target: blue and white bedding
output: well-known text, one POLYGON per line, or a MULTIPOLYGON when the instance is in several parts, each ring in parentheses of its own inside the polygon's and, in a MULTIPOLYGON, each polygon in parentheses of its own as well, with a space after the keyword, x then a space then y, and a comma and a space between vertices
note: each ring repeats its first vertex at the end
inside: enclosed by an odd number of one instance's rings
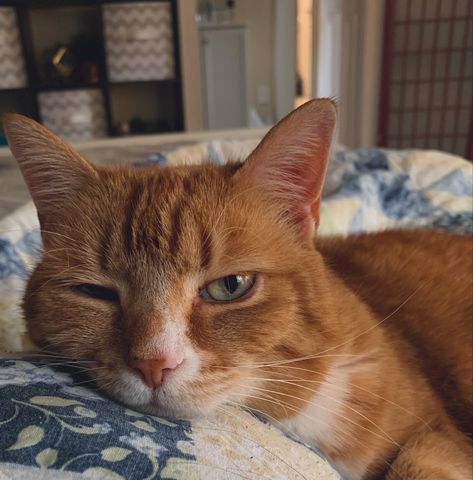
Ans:
MULTIPOLYGON (((314 451, 282 434, 279 430, 240 410, 229 410, 213 418, 192 423, 139 414, 100 395, 86 379, 72 370, 19 353, 0 356, 0 478, 43 479, 143 479, 147 478, 204 479, 310 479, 333 480, 340 478, 314 451)), ((459 234, 473 234, 473 171, 470 163, 458 157, 434 151, 399 151, 334 149, 324 192, 320 231, 321 235, 345 234, 391 228, 436 228, 459 234)), ((41 248, 36 212, 32 204, 27 204, 0 222, 0 351, 21 350, 24 327, 18 306, 28 273, 37 259, 41 248)), ((219 141, 196 145, 158 154, 139 162, 136 167, 165 163, 169 164, 198 163, 206 158, 215 163, 245 158, 255 145, 256 141, 238 142, 219 141)))

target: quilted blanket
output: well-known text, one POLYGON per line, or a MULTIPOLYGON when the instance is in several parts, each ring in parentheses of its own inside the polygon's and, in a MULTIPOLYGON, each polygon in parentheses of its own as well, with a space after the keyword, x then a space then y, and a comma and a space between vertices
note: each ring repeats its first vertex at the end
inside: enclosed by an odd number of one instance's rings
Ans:
MULTIPOLYGON (((248 412, 230 408, 209 419, 191 422, 139 414, 102 396, 84 375, 51 362, 47 363, 35 357, 17 353, 0 357, 0 478, 45 479, 61 478, 168 479, 221 479, 245 478, 278 479, 339 479, 337 473, 315 452, 248 412)), ((472 210, 473 178, 472 164, 460 158, 434 151, 399 151, 334 149, 324 191, 320 235, 346 234, 392 228, 437 228, 460 234, 473 234, 472 210)), ((27 204, 0 222, 0 350, 19 351, 22 346, 23 321, 18 307, 27 276, 40 254, 41 244, 35 209, 32 204, 27 204)), ((136 167, 161 164, 199 163, 204 159, 217 163, 245 158, 255 145, 256 141, 240 142, 219 141, 163 152, 137 162, 136 167)))

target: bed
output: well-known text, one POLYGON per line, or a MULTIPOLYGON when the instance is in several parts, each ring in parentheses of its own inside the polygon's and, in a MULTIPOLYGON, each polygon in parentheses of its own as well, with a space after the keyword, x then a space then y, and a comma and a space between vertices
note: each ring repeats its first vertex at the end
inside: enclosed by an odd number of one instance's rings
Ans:
MULTIPOLYGON (((248 411, 232 409, 208 419, 191 422, 139 414, 101 395, 83 374, 25 352, 24 325, 19 307, 25 282, 41 251, 41 244, 35 209, 31 202, 27 202, 0 220, 0 352, 0 412, 0 478, 45 479, 124 479, 129 480, 151 478, 174 479, 306 479, 335 480, 341 478, 317 452, 248 411)), ((440 229, 462 235, 473 233, 472 211, 473 175, 472 165, 462 158, 435 151, 399 151, 372 149, 352 150, 334 147, 324 191, 319 235, 346 234, 394 228, 423 228, 440 229)), ((134 144, 133 168, 162 164, 201 163, 204 159, 219 164, 229 159, 244 159, 257 143, 262 132, 244 138, 196 142, 191 140, 185 146, 169 145, 162 147, 134 144)), ((110 143, 101 159, 117 159, 118 147, 110 143)), ((89 157, 87 150, 85 145, 81 151, 89 157)))

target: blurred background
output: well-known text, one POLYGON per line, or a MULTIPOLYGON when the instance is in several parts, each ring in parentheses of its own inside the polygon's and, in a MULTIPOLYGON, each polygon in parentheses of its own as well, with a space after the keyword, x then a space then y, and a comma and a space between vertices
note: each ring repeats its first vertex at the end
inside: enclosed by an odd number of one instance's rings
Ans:
MULTIPOLYGON (((159 1, 17 0, 0 2, 0 112, 19 112, 35 118, 68 141, 88 141, 106 137, 171 132, 269 127, 301 103, 313 97, 334 97, 340 105, 338 142, 349 147, 433 148, 472 158, 473 116, 473 2, 469 0, 167 0, 159 1)), ((0 131, 0 143, 6 143, 0 131)))

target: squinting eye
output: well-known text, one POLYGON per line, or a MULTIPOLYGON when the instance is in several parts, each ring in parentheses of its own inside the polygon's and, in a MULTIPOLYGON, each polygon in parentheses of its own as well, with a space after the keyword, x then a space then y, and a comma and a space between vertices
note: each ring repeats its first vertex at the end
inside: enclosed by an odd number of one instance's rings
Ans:
POLYGON ((252 274, 236 274, 234 275, 229 275, 216 280, 208 284, 201 292, 201 297, 204 299, 219 302, 225 302, 235 300, 242 297, 251 290, 255 283, 256 275, 252 274))
POLYGON ((91 284, 82 284, 76 285, 73 288, 81 293, 93 298, 100 300, 115 302, 119 302, 119 295, 115 290, 97 285, 91 284))

